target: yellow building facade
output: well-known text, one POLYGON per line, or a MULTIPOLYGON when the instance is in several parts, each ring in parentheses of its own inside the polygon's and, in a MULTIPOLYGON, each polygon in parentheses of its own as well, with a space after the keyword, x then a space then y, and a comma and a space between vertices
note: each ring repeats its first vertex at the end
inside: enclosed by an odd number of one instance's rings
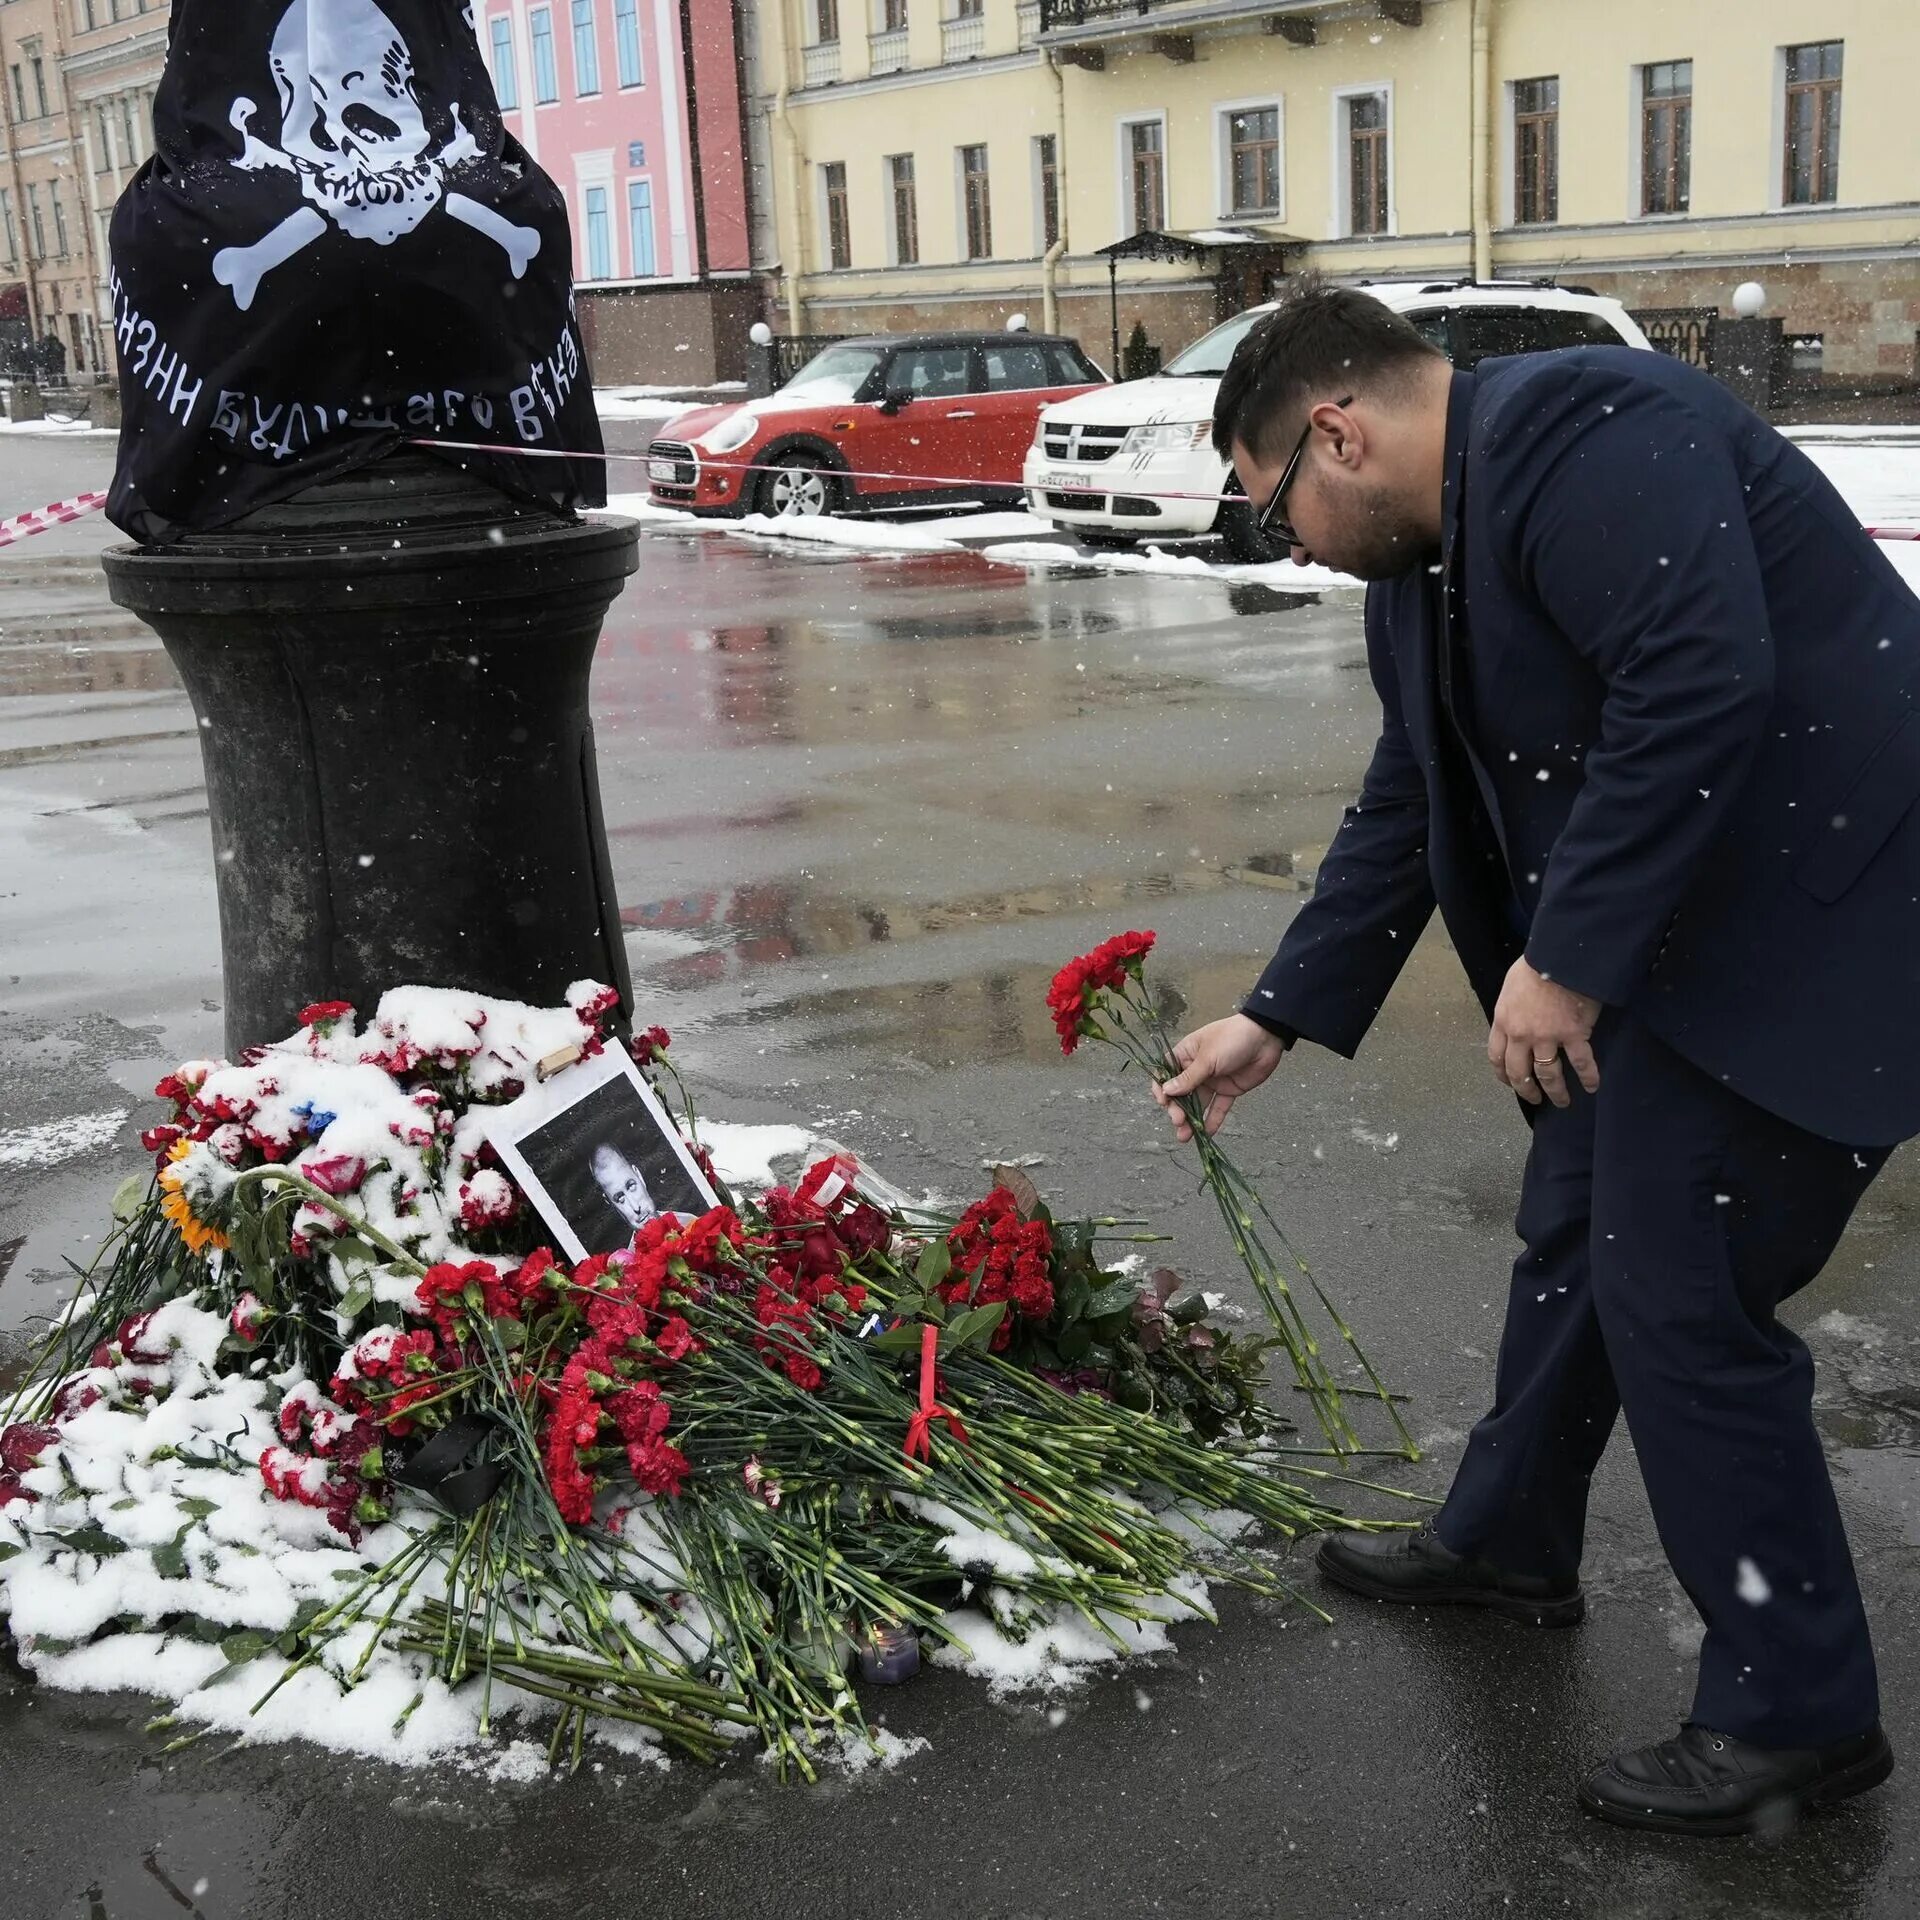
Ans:
POLYGON ((1552 277, 1617 295, 1676 337, 1727 306, 1735 284, 1760 279, 1804 363, 1831 383, 1896 387, 1920 380, 1920 5, 1911 0, 1247 0, 752 0, 779 301, 791 331, 822 333, 1052 321, 1102 356, 1137 323, 1168 353, 1303 266, 1341 277, 1552 277), (1147 229, 1182 239, 1181 258, 1107 260, 1100 251, 1147 229))

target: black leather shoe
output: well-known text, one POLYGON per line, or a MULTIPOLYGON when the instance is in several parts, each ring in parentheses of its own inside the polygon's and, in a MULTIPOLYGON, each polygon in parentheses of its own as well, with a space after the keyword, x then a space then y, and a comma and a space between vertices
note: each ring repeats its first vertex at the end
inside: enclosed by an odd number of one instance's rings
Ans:
POLYGON ((1833 1804, 1881 1784, 1893 1771, 1894 1755, 1880 1726, 1846 1741, 1815 1749, 1765 1749, 1690 1723, 1673 1739, 1617 1755, 1594 1772, 1578 1791, 1579 1802, 1587 1812, 1616 1823, 1664 1832, 1710 1836, 1781 1830, 1807 1811, 1833 1804))
POLYGON ((1485 1560, 1457 1555, 1443 1545, 1429 1522, 1415 1531, 1374 1534, 1344 1533, 1328 1536, 1318 1548, 1317 1563, 1324 1576, 1341 1587, 1377 1600, 1420 1605, 1461 1605, 1485 1609, 1521 1623, 1545 1627, 1567 1627, 1579 1623, 1584 1615, 1584 1597, 1576 1583, 1558 1584, 1541 1577, 1505 1573, 1485 1560))

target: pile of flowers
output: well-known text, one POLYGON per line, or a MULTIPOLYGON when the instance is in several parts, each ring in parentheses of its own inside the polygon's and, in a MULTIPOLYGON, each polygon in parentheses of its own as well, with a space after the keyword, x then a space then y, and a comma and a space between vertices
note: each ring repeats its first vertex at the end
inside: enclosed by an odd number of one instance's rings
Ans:
MULTIPOLYGON (((116 1229, 0 1430, 0 1611, 9 1611, 22 1658, 49 1678, 85 1685, 103 1650, 131 1634, 177 1682, 176 1716, 207 1725, 283 1727, 276 1714, 333 1710, 342 1701, 401 1699, 390 1737, 404 1744, 464 1703, 476 1733, 500 1714, 546 1715, 551 1755, 579 1759, 590 1728, 711 1758, 755 1736, 781 1766, 811 1773, 824 1743, 865 1736, 847 1672, 852 1652, 874 1637, 916 1629, 939 1657, 961 1661, 1060 1632, 1117 1655, 1164 1644, 1164 1622, 1207 1611, 1206 1581, 1286 1591, 1261 1552, 1211 1516, 1230 1511, 1288 1536, 1348 1522, 1334 1501, 1353 1480, 1332 1466, 1285 1471, 1287 1425, 1259 1396, 1266 1350, 1277 1344, 1299 1360, 1297 1318, 1279 1317, 1258 1336, 1211 1324, 1207 1299, 1162 1268, 1143 1284, 1106 1250, 1152 1237, 1122 1219, 1057 1221, 1022 1174, 954 1215, 889 1205, 852 1156, 836 1153, 789 1186, 735 1195, 698 1217, 656 1215, 627 1247, 566 1262, 486 1141, 490 1110, 514 1100, 542 1074, 615 1044, 613 992, 582 982, 546 1009, 408 987, 386 994, 363 1030, 352 1008, 325 1002, 288 1039, 229 1063, 189 1062, 159 1084, 171 1116, 145 1134, 156 1176, 116 1197, 116 1229), (279 1541, 271 1576, 252 1564, 263 1528, 279 1541), (166 1651, 218 1647, 217 1674, 166 1651)), ((1063 973, 1053 1003, 1070 1042, 1128 1031, 1150 935, 1124 935, 1063 973)), ((667 1034, 654 1027, 625 1045, 681 1102, 685 1133, 711 1174, 667 1034)), ((1312 1399, 1333 1450, 1352 1432, 1322 1367, 1312 1399)))

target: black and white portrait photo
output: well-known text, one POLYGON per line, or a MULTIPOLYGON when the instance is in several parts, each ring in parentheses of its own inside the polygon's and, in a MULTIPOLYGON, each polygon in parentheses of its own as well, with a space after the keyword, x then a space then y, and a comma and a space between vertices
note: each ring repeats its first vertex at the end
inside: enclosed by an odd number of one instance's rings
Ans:
POLYGON ((604 1054, 563 1071, 503 1109, 489 1127, 489 1137, 510 1174, 542 1216, 569 1257, 576 1260, 626 1247, 636 1230, 658 1214, 694 1217, 720 1204, 672 1122, 625 1053, 611 1047, 604 1054))

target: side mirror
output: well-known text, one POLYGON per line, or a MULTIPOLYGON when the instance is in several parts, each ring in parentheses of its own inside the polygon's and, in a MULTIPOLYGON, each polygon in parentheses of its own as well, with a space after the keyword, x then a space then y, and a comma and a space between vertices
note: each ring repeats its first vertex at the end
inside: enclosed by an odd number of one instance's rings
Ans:
POLYGON ((884 391, 879 404, 879 410, 885 415, 893 415, 898 413, 911 403, 913 396, 910 390, 896 387, 889 387, 884 391))

